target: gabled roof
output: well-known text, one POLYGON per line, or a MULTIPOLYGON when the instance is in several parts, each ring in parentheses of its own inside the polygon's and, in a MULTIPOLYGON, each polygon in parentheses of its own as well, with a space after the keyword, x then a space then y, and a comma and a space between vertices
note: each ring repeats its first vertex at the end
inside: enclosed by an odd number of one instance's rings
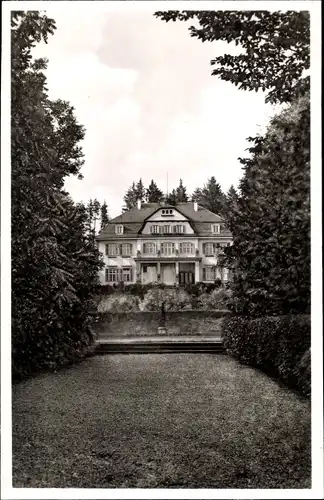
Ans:
MULTIPOLYGON (((144 222, 152 215, 160 209, 171 208, 178 211, 190 221, 194 230, 199 236, 204 235, 210 235, 210 223, 223 223, 223 219, 221 217, 198 205, 198 210, 194 211, 194 202, 188 202, 186 203, 180 203, 175 206, 166 204, 162 205, 159 203, 143 203, 140 210, 136 207, 135 207, 111 220, 99 234, 97 237, 98 240, 104 240, 106 236, 111 237, 111 235, 115 235, 115 226, 120 224, 124 226, 124 230, 122 235, 116 235, 116 237, 121 238, 133 237, 138 234, 144 222)), ((221 234, 225 236, 232 234, 228 231, 226 231, 221 234)))

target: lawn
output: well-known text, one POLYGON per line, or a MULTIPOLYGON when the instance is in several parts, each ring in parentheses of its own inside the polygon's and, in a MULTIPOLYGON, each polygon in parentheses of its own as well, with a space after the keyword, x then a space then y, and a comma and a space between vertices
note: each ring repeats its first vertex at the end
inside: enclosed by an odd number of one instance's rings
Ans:
POLYGON ((81 364, 54 374, 45 374, 13 386, 13 487, 152 488, 310 488, 310 424, 311 418, 310 403, 254 369, 242 366, 226 355, 198 354, 136 354, 92 357, 81 364))

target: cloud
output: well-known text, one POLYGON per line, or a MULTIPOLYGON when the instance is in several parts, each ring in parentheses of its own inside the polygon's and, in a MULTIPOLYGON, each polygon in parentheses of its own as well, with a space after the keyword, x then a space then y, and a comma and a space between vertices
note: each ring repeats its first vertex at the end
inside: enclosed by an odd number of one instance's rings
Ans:
POLYGON ((47 46, 38 46, 38 51, 49 58, 48 81, 51 96, 69 100, 75 108, 77 117, 87 130, 83 146, 86 161, 83 170, 84 180, 68 179, 67 187, 76 199, 87 199, 94 196, 107 200, 113 215, 117 215, 122 205, 122 197, 130 184, 141 177, 146 185, 154 178, 164 191, 168 172, 170 190, 177 185, 181 176, 190 192, 214 174, 225 189, 238 182, 241 172, 238 156, 244 156, 247 145, 245 138, 258 132, 257 123, 264 127, 271 109, 265 105, 263 95, 240 91, 230 84, 211 76, 210 60, 220 53, 236 50, 223 43, 203 44, 189 36, 187 26, 181 23, 165 23, 153 17, 153 12, 133 12, 95 13, 79 12, 72 6, 63 14, 53 14, 59 28, 47 46))

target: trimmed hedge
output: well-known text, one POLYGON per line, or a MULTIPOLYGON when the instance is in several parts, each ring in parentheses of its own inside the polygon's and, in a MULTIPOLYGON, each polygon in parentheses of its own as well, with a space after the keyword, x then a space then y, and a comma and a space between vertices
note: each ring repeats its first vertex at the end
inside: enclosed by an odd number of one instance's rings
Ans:
POLYGON ((290 315, 288 316, 271 316, 251 318, 244 316, 228 316, 223 319, 223 337, 224 345, 228 353, 238 359, 241 363, 250 365, 261 369, 266 373, 281 380, 290 387, 297 389, 306 396, 310 396, 311 386, 311 357, 310 353, 311 333, 310 315, 290 315))

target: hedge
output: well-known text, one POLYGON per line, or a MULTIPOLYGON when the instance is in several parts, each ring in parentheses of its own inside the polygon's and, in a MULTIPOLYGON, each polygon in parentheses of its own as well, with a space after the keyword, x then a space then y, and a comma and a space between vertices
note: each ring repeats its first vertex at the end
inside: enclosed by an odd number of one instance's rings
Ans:
POLYGON ((287 316, 271 316, 252 318, 245 316, 228 316, 223 319, 223 336, 224 346, 228 353, 238 359, 243 364, 247 364, 259 368, 269 375, 278 378, 291 388, 297 388, 304 396, 310 396, 311 388, 311 357, 310 352, 311 336, 310 315, 291 315, 287 316))

